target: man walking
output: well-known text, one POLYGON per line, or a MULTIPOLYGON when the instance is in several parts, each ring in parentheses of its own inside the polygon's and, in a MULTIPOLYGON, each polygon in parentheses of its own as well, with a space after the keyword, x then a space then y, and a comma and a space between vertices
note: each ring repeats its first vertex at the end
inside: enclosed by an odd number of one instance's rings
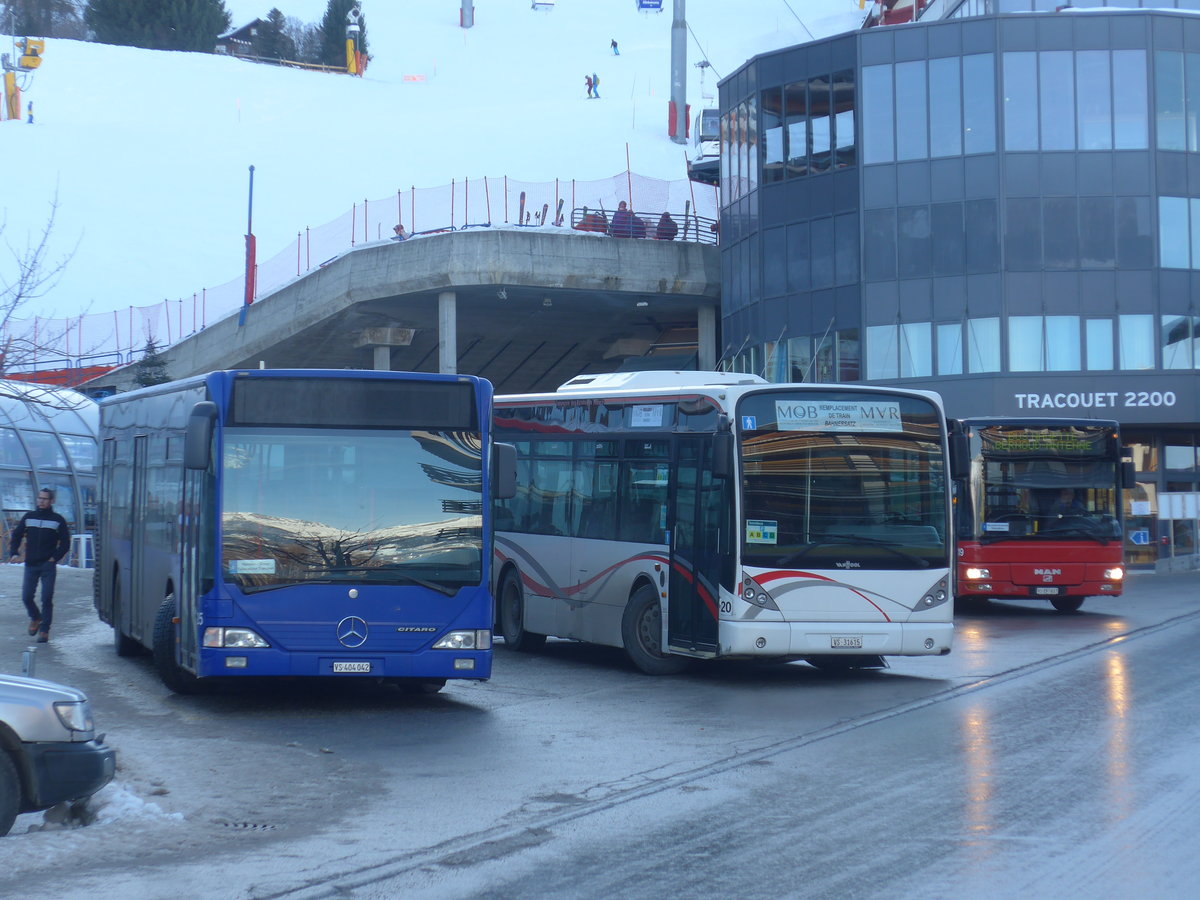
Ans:
POLYGON ((56 567, 69 551, 71 536, 66 520, 53 509, 54 491, 43 487, 37 494, 37 508, 25 514, 13 532, 10 549, 10 563, 20 561, 18 552, 23 539, 25 543, 25 565, 22 598, 30 619, 28 633, 36 636, 39 643, 47 643, 53 617, 53 596, 56 577, 56 567), (34 600, 39 581, 42 586, 42 607, 40 611, 34 600))

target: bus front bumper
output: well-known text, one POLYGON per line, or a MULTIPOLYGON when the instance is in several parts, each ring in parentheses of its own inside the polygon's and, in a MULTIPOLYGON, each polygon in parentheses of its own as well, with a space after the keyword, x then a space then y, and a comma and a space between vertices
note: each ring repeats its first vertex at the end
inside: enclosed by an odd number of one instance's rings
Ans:
POLYGON ((737 622, 722 620, 720 624, 720 651, 722 656, 772 656, 803 657, 821 655, 891 655, 904 656, 945 655, 951 651, 954 626, 949 622, 911 623, 815 622, 794 623, 784 622, 737 622))
POLYGON ((492 651, 453 650, 430 650, 420 653, 378 654, 325 651, 286 653, 270 648, 245 649, 241 650, 205 648, 201 655, 199 677, 272 677, 401 678, 430 679, 434 678, 487 680, 491 677, 492 651))

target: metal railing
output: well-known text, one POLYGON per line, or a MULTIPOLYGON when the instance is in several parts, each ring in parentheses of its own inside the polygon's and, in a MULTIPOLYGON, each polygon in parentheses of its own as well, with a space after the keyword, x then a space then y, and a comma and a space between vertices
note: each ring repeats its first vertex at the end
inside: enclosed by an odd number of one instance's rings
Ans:
POLYGON ((720 242, 716 219, 685 212, 672 214, 661 210, 652 212, 642 211, 591 209, 585 206, 571 211, 571 228, 578 231, 598 233, 619 238, 675 240, 715 245, 720 242))

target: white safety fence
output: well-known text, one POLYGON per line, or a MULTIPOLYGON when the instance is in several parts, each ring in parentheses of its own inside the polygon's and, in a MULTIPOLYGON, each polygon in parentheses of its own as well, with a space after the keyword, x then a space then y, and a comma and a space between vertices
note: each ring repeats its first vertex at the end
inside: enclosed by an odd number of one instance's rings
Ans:
MULTIPOLYGON (((670 181, 624 173, 607 179, 584 181, 521 182, 506 177, 469 179, 431 188, 398 190, 394 196, 354 204, 340 217, 319 227, 299 229, 295 241, 268 259, 259 259, 256 269, 256 296, 264 296, 356 247, 392 238, 395 225, 401 225, 411 234, 479 227, 529 227, 558 229, 571 234, 571 211, 584 206, 613 212, 621 201, 640 211, 667 211, 680 220, 686 214, 715 219, 718 213, 717 189, 685 179, 670 181)), ((244 303, 245 284, 243 272, 224 284, 201 288, 179 298, 123 310, 68 318, 11 318, 0 340, 35 349, 22 354, 24 363, 15 371, 35 371, 126 364, 140 357, 149 340, 165 348, 238 311, 244 303)))

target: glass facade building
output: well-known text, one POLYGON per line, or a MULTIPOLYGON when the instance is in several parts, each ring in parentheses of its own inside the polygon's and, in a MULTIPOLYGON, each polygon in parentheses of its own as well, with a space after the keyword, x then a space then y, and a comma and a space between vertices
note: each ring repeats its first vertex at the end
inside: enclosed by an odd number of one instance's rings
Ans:
POLYGON ((3 499, 3 541, 6 555, 12 531, 23 515, 34 508, 37 489, 48 487, 55 491, 54 509, 67 520, 73 535, 94 533, 97 520, 97 494, 98 460, 97 456, 98 408, 96 402, 74 391, 53 389, 18 381, 2 381, 0 385, 0 493, 3 499))
POLYGON ((1137 1, 1058 12, 1035 1, 961 4, 942 18, 842 35, 757 56, 721 82, 721 229, 724 365, 779 381, 872 381, 930 388, 942 394, 950 415, 1054 415, 1118 419, 1135 453, 1141 487, 1129 497, 1130 561, 1150 563, 1165 544, 1185 553, 1196 546, 1194 524, 1177 523, 1172 534, 1156 518, 1158 492, 1200 490, 1200 14, 1137 8, 1137 1))

